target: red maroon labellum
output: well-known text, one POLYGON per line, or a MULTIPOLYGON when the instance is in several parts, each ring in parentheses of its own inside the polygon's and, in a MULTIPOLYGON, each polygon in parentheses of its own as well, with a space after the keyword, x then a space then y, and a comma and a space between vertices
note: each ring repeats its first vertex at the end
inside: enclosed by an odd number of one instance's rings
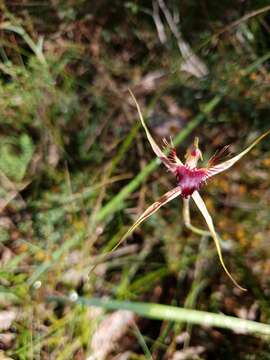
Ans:
POLYGON ((186 198, 191 195, 195 191, 200 189, 207 177, 207 169, 201 168, 202 169, 196 168, 191 168, 186 165, 181 165, 176 167, 175 173, 177 180, 177 185, 181 187, 182 191, 181 196, 185 198, 186 198))

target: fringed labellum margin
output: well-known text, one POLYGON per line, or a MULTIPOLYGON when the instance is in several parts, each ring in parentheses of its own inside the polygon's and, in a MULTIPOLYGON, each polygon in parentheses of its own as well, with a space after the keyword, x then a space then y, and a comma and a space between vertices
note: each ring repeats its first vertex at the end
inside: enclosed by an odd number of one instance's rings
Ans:
POLYGON ((181 196, 185 198, 188 198, 193 192, 198 190, 201 188, 205 181, 207 177, 207 170, 202 168, 201 169, 197 168, 193 168, 193 169, 186 165, 181 165, 176 168, 175 173, 177 180, 177 185, 181 187, 182 191, 181 196))

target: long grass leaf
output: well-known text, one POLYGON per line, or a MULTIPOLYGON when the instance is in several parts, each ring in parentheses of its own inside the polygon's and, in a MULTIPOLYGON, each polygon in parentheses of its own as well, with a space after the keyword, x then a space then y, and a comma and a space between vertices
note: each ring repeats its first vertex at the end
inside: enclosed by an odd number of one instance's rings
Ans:
MULTIPOLYGON (((184 322, 192 324, 196 324, 201 326, 225 328, 239 333, 251 333, 259 335, 266 335, 270 336, 270 324, 262 323, 238 318, 230 316, 203 311, 195 310, 172 306, 152 303, 121 301, 110 299, 92 298, 88 299, 80 297, 74 303, 83 305, 101 307, 107 310, 119 310, 119 309, 131 311, 143 317, 159 320, 165 320, 177 322, 184 322)), ((68 297, 50 296, 46 301, 54 301, 58 303, 72 303, 68 297)))

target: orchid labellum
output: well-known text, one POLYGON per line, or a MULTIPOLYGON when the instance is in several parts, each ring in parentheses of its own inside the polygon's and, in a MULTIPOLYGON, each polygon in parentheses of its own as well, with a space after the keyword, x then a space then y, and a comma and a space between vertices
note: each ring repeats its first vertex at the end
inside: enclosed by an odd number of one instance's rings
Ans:
POLYGON ((196 233, 211 235, 215 243, 219 259, 224 270, 229 277, 239 289, 246 290, 239 285, 232 276, 226 266, 223 259, 218 235, 215 230, 211 215, 209 213, 205 204, 198 191, 199 191, 208 179, 228 169, 232 166, 246 154, 265 137, 270 133, 270 129, 260 136, 249 146, 239 154, 228 160, 221 163, 218 163, 222 156, 228 153, 228 146, 224 147, 221 151, 215 154, 208 162, 207 167, 197 167, 198 160, 202 158, 202 154, 199 148, 199 141, 196 137, 193 144, 188 150, 186 154, 184 163, 178 158, 174 146, 165 141, 165 151, 162 151, 151 135, 145 123, 139 106, 132 92, 130 91, 132 97, 136 105, 140 120, 153 150, 156 155, 167 168, 170 172, 174 174, 176 178, 176 187, 164 194, 159 200, 155 202, 149 207, 143 213, 121 239, 118 245, 123 241, 144 221, 153 214, 160 208, 175 198, 181 196, 184 202, 183 211, 184 222, 187 227, 196 233), (192 225, 190 221, 189 202, 191 197, 203 216, 209 229, 209 232, 197 228, 192 225))

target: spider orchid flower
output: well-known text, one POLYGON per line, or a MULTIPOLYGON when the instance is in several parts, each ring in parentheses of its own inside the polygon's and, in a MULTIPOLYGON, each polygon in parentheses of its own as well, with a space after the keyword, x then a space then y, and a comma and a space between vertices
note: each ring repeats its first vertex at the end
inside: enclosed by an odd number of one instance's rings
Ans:
POLYGON ((215 230, 212 218, 207 209, 205 203, 198 192, 208 179, 228 169, 232 166, 246 154, 265 137, 270 134, 270 130, 266 131, 254 141, 243 151, 229 160, 219 163, 221 157, 228 154, 228 146, 226 146, 220 151, 216 153, 208 162, 207 167, 197 167, 198 160, 202 158, 202 154, 199 148, 199 139, 195 138, 194 142, 185 155, 185 162, 181 162, 171 141, 171 145, 165 140, 165 148, 163 152, 153 138, 148 129, 143 118, 138 102, 132 92, 129 91, 137 108, 140 120, 145 131, 149 142, 155 154, 167 168, 176 178, 176 187, 166 193, 143 212, 143 213, 125 234, 117 245, 118 247, 139 225, 163 206, 178 196, 182 197, 184 202, 183 211, 184 222, 187 227, 196 233, 201 234, 211 235, 214 240, 220 262, 225 272, 236 286, 242 290, 246 290, 237 283, 228 270, 224 262, 218 236, 215 230), (190 221, 190 216, 189 203, 191 197, 204 217, 209 231, 204 231, 193 226, 190 221))

